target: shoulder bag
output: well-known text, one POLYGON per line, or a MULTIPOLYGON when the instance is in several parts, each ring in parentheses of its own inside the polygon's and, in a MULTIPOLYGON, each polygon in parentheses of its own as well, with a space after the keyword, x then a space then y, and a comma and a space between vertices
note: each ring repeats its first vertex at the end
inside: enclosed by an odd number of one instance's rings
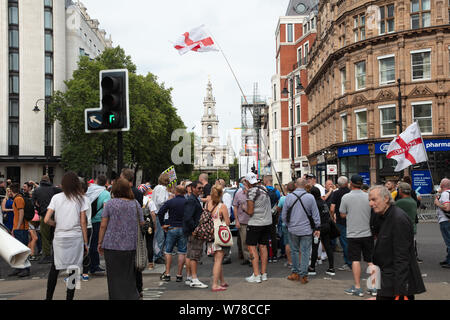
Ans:
POLYGON ((233 240, 231 232, 229 228, 224 221, 221 220, 220 215, 220 211, 222 204, 220 204, 219 207, 216 212, 217 212, 217 218, 213 219, 214 223, 214 243, 216 246, 227 247, 231 247, 233 244, 233 240))
POLYGON ((148 254, 146 246, 146 242, 144 238, 144 236, 141 230, 140 222, 139 209, 137 204, 136 203, 137 225, 137 238, 136 255, 135 264, 137 271, 141 272, 142 271, 147 267, 148 261, 148 254))

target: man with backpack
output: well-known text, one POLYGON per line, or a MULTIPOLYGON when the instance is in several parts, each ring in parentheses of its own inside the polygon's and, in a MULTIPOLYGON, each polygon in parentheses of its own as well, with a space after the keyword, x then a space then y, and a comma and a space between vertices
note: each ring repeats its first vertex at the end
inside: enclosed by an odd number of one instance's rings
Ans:
POLYGON ((450 179, 445 178, 441 180, 440 187, 441 191, 440 198, 436 197, 435 202, 437 209, 438 217, 438 221, 440 228, 445 244, 447 248, 447 255, 445 260, 440 263, 441 267, 448 269, 450 269, 450 179))
POLYGON ((52 263, 51 255, 52 245, 52 236, 51 238, 52 231, 51 226, 43 222, 47 211, 47 208, 53 196, 58 193, 62 192, 62 190, 53 186, 51 182, 49 177, 46 175, 42 177, 40 182, 39 187, 35 189, 32 195, 32 200, 36 205, 40 219, 40 230, 42 245, 42 257, 38 263, 41 264, 48 264, 52 263))
POLYGON ((278 248, 277 231, 277 227, 279 216, 278 210, 274 210, 281 196, 279 191, 273 187, 273 179, 271 175, 266 175, 263 179, 263 183, 267 190, 270 198, 272 213, 272 223, 270 231, 270 241, 268 247, 268 263, 276 263, 277 261, 278 248))
POLYGON ((292 260, 292 273, 287 280, 300 281, 303 285, 309 282, 307 277, 308 273, 309 259, 311 253, 313 236, 318 239, 320 236, 320 226, 321 224, 319 211, 314 196, 306 192, 305 188, 308 182, 305 178, 299 178, 296 182, 297 189, 286 196, 282 211, 282 221, 287 225, 289 236, 292 260))
MULTIPOLYGON (((34 214, 34 208, 32 204, 32 200, 29 198, 24 198, 20 193, 20 185, 17 183, 12 183, 11 190, 13 197, 14 223, 13 224, 12 235, 23 244, 28 247, 29 238, 28 234, 29 226, 29 221, 33 220, 34 214)), ((9 276, 29 277, 30 273, 30 267, 23 269, 15 269, 9 276)))

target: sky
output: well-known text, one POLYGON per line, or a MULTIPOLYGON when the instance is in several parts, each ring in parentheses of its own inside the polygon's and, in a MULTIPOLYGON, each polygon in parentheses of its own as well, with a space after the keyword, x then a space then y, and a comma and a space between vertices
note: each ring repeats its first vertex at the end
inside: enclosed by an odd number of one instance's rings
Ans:
POLYGON ((236 153, 240 152, 240 132, 237 128, 241 126, 240 114, 241 92, 221 52, 210 52, 202 53, 190 52, 181 56, 173 47, 173 42, 183 33, 204 24, 223 51, 235 73, 244 93, 252 96, 254 83, 258 83, 258 92, 263 97, 271 98, 271 77, 276 73, 275 54, 275 33, 279 17, 285 15, 290 0, 188 0, 157 1, 153 0, 82 0, 91 19, 99 19, 101 29, 105 29, 112 38, 114 46, 121 46, 137 66, 138 74, 152 73, 158 77, 158 81, 168 87, 173 88, 172 95, 173 103, 189 131, 201 135, 201 117, 203 113, 203 101, 206 94, 206 87, 210 76, 216 101, 216 112, 219 118, 219 129, 222 145, 226 142, 229 133, 236 153))

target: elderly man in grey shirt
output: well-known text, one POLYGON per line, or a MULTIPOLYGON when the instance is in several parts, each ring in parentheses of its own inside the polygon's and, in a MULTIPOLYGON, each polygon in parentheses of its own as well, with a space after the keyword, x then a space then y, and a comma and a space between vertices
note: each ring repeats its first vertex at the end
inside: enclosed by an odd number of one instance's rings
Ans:
POLYGON ((286 197, 282 212, 282 221, 286 224, 288 229, 291 249, 292 263, 292 273, 287 279, 294 281, 301 281, 302 285, 308 283, 307 277, 308 273, 309 258, 311 253, 313 237, 320 237, 320 217, 317 205, 314 196, 306 192, 305 187, 307 184, 307 180, 303 178, 299 178, 296 182, 297 189, 286 197), (302 258, 300 263, 300 253, 302 258))
MULTIPOLYGON (((360 263, 362 254, 365 262, 372 266, 372 258, 374 247, 374 241, 370 226, 371 211, 368 194, 362 191, 363 179, 360 175, 355 175, 351 177, 351 192, 344 195, 339 209, 341 217, 347 219, 348 258, 352 263, 352 269, 355 285, 344 291, 348 294, 362 297, 364 295, 360 285, 361 266, 360 263)), ((373 295, 376 295, 376 288, 368 292, 373 295)))

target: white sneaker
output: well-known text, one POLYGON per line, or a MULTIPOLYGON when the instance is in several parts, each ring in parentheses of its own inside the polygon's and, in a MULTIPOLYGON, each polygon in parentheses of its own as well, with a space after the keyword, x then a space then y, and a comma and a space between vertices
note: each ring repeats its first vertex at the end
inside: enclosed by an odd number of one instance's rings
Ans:
POLYGON ((251 276, 246 278, 246 281, 250 283, 261 283, 261 275, 255 276, 253 273, 251 276))
POLYGON ((208 285, 204 284, 197 279, 192 279, 192 281, 190 285, 191 288, 200 288, 205 289, 203 288, 208 288, 208 285))
POLYGON ((261 275, 261 280, 263 281, 267 281, 268 280, 267 273, 265 273, 261 275))
POLYGON ((187 278, 185 282, 186 285, 189 286, 190 286, 190 285, 192 282, 192 278, 187 278))

